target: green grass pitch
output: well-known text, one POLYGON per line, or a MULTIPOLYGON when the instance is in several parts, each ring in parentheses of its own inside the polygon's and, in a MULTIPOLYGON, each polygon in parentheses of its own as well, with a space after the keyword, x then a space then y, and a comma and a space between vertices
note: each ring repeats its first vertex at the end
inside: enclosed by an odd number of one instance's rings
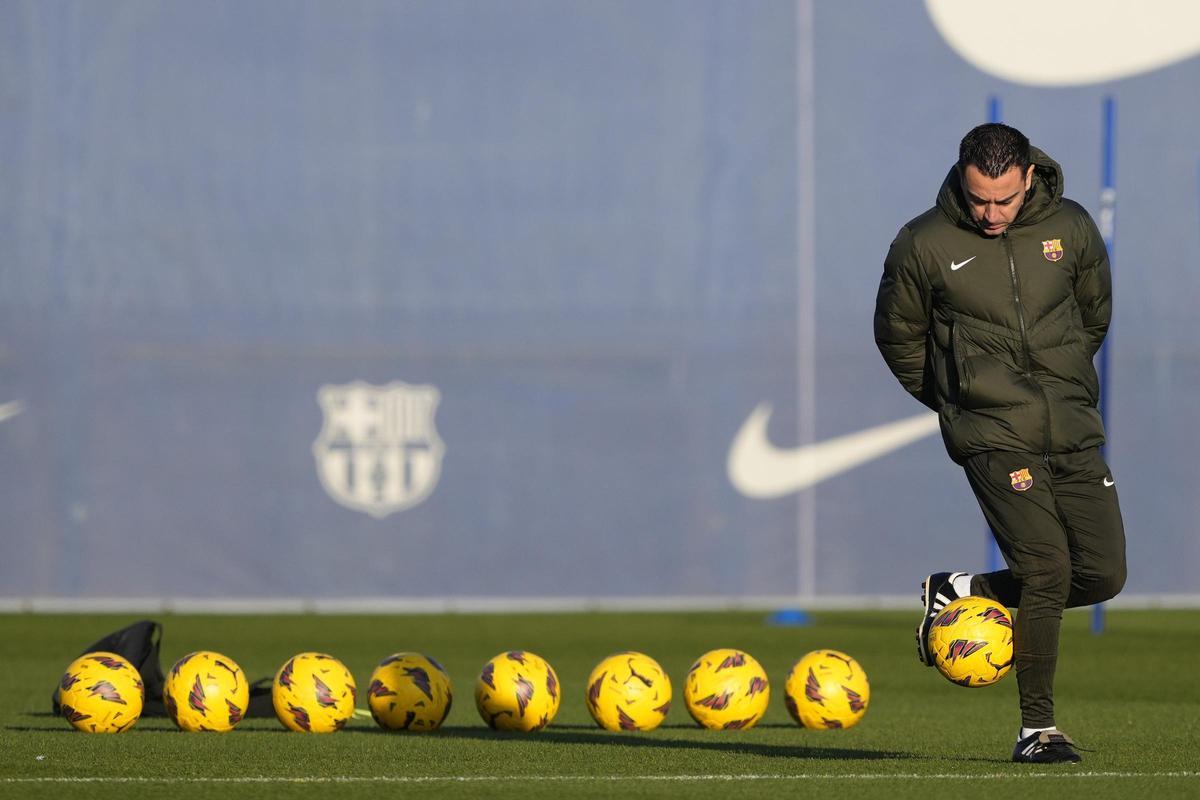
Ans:
POLYGON ((1015 676, 985 690, 956 687, 916 662, 912 637, 916 613, 815 613, 804 627, 774 627, 759 613, 328 616, 163 616, 163 669, 192 649, 215 649, 238 661, 251 679, 272 675, 286 658, 305 649, 329 652, 347 663, 363 692, 376 662, 395 651, 420 651, 439 659, 454 680, 455 706, 441 731, 424 735, 383 732, 369 719, 356 719, 341 733, 324 736, 287 733, 274 718, 247 718, 232 734, 179 734, 165 718, 144 718, 127 734, 106 736, 79 734, 49 712, 49 695, 66 665, 86 644, 135 619, 131 616, 0 615, 0 636, 6 651, 0 687, 0 795, 15 797, 372 797, 417 792, 438 797, 731 797, 825 796, 878 798, 968 795, 1074 798, 1200 797, 1200 613, 1189 611, 1109 611, 1107 633, 1093 637, 1085 613, 1072 612, 1065 619, 1056 693, 1060 726, 1091 751, 1078 766, 1032 767, 1008 762, 1018 723, 1015 676), (485 659, 509 649, 529 649, 549 659, 562 681, 563 705, 551 726, 537 735, 499 734, 487 729, 473 707, 473 681, 485 659), (696 728, 683 706, 681 682, 695 657, 716 647, 738 647, 754 655, 768 671, 773 690, 767 717, 750 731, 716 732, 696 728), (665 724, 653 733, 614 734, 596 728, 584 707, 584 685, 591 668, 605 655, 624 649, 642 650, 658 660, 673 679, 674 704, 665 724), (847 731, 807 731, 793 724, 783 705, 783 680, 791 664, 807 651, 826 646, 857 657, 871 679, 871 705, 862 723, 847 731))

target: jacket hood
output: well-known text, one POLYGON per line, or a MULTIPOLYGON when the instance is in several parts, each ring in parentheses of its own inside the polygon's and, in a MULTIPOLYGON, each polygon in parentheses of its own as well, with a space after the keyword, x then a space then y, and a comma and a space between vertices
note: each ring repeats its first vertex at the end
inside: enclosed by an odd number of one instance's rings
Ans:
MULTIPOLYGON (((1034 175, 1030 191, 1026 195, 1025 201, 1011 227, 1015 228, 1039 222, 1056 212, 1062 205, 1064 178, 1060 165, 1037 147, 1031 147, 1031 162, 1034 166, 1034 175)), ((962 191, 957 164, 950 169, 938 193, 936 205, 954 224, 975 230, 979 230, 971 217, 962 191)))

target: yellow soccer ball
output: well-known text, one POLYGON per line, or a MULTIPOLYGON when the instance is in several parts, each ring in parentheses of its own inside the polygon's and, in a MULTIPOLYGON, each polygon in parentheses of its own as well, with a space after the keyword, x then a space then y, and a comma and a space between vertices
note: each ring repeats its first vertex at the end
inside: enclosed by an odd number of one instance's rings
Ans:
POLYGON ((785 703, 792 718, 803 727, 818 730, 849 728, 857 724, 866 713, 870 698, 870 689, 867 676, 857 661, 847 654, 834 650, 818 650, 810 652, 797 661, 788 674, 785 687, 785 703))
POLYGON ((420 732, 433 731, 441 725, 451 710, 452 702, 452 691, 450 679, 438 663, 425 655, 414 653, 396 653, 385 658, 373 672, 367 694, 368 705, 375 721, 384 729, 420 732))
POLYGON ((313 652, 303 652, 287 660, 276 674, 272 688, 272 700, 277 717, 283 725, 292 731, 310 733, 331 733, 341 730, 353 716, 356 699, 356 685, 352 674, 339 660, 330 655, 313 652))
POLYGON ((485 663, 476 682, 474 691, 476 706, 482 718, 492 729, 527 732, 539 731, 551 722, 559 709, 560 695, 558 678, 550 664, 537 655, 527 651, 512 651, 499 654, 485 663))
POLYGON ((221 654, 211 651, 197 651, 183 657, 172 666, 167 675, 163 692, 164 703, 168 715, 182 731, 229 732, 243 719, 249 701, 249 689, 245 674, 235 661, 221 654))
POLYGON ((592 671, 587 681, 586 706, 599 727, 612 731, 648 731, 657 728, 663 721, 669 711, 672 693, 669 677, 654 659, 642 653, 630 651, 614 654, 601 661, 592 671))
POLYGON ((83 655, 69 664, 59 683, 59 701, 62 714, 76 730, 91 733, 118 733, 128 730, 137 722, 143 709, 144 689, 139 672, 128 660, 114 653, 97 651, 83 655))
POLYGON ((972 596, 955 600, 942 609, 932 623, 929 633, 929 645, 936 667, 948 680, 959 685, 972 688, 986 686, 996 683, 1008 673, 1013 663, 1013 623, 1007 609, 995 602, 982 597, 972 596))
POLYGON ((714 730, 734 730, 751 728, 759 721, 767 709, 770 693, 767 675, 759 663, 747 653, 733 649, 717 649, 700 656, 692 666, 686 677, 684 691, 685 704, 690 714, 699 725, 714 730))

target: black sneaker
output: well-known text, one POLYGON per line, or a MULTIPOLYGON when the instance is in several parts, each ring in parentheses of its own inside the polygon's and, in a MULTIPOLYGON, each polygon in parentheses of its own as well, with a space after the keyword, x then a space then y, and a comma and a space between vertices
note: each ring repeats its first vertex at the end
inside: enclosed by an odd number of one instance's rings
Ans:
POLYGON ((1082 757, 1075 751, 1077 746, 1069 736, 1057 730, 1038 732, 1018 741, 1011 756, 1014 762, 1043 764, 1048 763, 1079 763, 1082 757))
POLYGON ((918 657, 923 665, 934 666, 933 656, 929 649, 928 640, 929 632, 934 618, 946 605, 960 597, 953 587, 953 580, 968 573, 962 572, 941 572, 930 574, 922 584, 922 601, 925 607, 924 614, 916 630, 918 657))

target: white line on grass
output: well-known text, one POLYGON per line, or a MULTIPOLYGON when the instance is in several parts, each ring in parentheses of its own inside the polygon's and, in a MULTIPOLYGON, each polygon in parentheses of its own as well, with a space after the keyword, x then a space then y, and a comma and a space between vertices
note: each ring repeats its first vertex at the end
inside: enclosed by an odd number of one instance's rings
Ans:
POLYGON ((33 783, 195 784, 346 783, 392 783, 397 784, 502 782, 637 782, 836 781, 879 780, 1019 780, 1049 778, 1200 778, 1200 771, 1157 772, 1075 771, 1068 768, 1064 771, 1020 773, 949 773, 765 774, 618 775, 408 776, 296 776, 184 777, 120 777, 3 777, 0 782, 12 784, 33 783))

